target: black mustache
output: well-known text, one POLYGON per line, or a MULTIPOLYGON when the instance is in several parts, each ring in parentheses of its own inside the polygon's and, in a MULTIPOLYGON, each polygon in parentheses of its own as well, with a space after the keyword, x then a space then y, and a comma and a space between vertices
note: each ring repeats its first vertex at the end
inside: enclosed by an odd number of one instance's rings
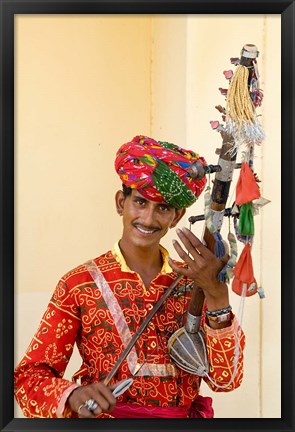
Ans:
POLYGON ((138 227, 144 230, 149 231, 153 231, 160 230, 160 228, 159 227, 147 226, 144 225, 139 223, 134 223, 136 224, 132 224, 136 227, 138 227))

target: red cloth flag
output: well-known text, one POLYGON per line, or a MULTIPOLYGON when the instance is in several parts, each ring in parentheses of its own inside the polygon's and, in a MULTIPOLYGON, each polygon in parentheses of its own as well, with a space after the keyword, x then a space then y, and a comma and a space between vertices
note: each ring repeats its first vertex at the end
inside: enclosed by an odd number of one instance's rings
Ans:
POLYGON ((260 197, 260 191, 254 176, 254 174, 247 162, 243 162, 241 168, 239 177, 236 188, 236 204, 241 205, 252 201, 260 197))
POLYGON ((237 294, 241 296, 242 294, 243 286, 246 282, 247 285, 246 296, 251 296, 257 292, 257 284, 254 275, 252 260, 250 245, 251 244, 247 243, 244 248, 236 265, 234 271, 234 278, 232 284, 232 290, 237 294))

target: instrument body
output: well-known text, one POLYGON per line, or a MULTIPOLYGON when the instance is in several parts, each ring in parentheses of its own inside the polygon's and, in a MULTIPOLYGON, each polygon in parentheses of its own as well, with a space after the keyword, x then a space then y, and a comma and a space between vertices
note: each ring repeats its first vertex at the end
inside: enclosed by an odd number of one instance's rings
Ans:
POLYGON ((208 360, 204 334, 202 330, 199 330, 193 333, 189 333, 184 326, 175 331, 168 341, 167 346, 170 356, 177 366, 188 373, 200 376, 206 376, 209 372, 209 364, 208 360))

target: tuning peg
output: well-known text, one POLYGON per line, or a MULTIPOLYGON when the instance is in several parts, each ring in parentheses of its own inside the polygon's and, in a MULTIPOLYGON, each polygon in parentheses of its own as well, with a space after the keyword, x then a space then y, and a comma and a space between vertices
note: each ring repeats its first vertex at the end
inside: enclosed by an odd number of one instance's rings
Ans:
POLYGON ((235 65, 235 66, 239 65, 240 61, 240 59, 236 57, 237 58, 230 58, 231 63, 235 65))
POLYGON ((228 89, 227 91, 227 89, 219 88, 219 90, 221 93, 221 95, 226 96, 227 96, 228 89))
POLYGON ((257 183, 260 183, 261 181, 259 178, 257 173, 254 173, 254 178, 257 183))
POLYGON ((210 126, 211 124, 212 129, 217 129, 220 124, 218 121, 210 121, 210 126))
POLYGON ((216 155, 220 155, 221 153, 221 148, 216 148, 215 153, 216 155))
POLYGON ((229 71, 224 71, 223 73, 226 79, 229 80, 231 79, 233 75, 233 71, 231 70, 227 70, 229 71))
POLYGON ((257 90, 252 92, 251 91, 251 95, 252 101, 255 107, 257 107, 261 106, 263 98, 263 91, 260 89, 257 90))
POLYGON ((226 114, 226 109, 220 105, 214 107, 221 113, 224 114, 226 114))
POLYGON ((224 126, 223 126, 218 122, 220 121, 210 121, 211 126, 213 130, 217 130, 219 132, 223 132, 224 134, 225 130, 224 126))

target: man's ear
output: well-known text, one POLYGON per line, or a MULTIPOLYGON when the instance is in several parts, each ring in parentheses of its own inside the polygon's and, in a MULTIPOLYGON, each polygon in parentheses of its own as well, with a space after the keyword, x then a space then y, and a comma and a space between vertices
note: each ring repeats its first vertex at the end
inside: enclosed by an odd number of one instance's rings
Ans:
POLYGON ((124 204, 125 200, 125 197, 122 190, 119 190, 116 192, 115 199, 117 213, 121 216, 123 213, 124 204))
POLYGON ((170 228, 174 228, 182 218, 186 212, 186 209, 184 208, 182 209, 176 209, 175 212, 175 216, 173 221, 171 225, 170 224, 170 228))

